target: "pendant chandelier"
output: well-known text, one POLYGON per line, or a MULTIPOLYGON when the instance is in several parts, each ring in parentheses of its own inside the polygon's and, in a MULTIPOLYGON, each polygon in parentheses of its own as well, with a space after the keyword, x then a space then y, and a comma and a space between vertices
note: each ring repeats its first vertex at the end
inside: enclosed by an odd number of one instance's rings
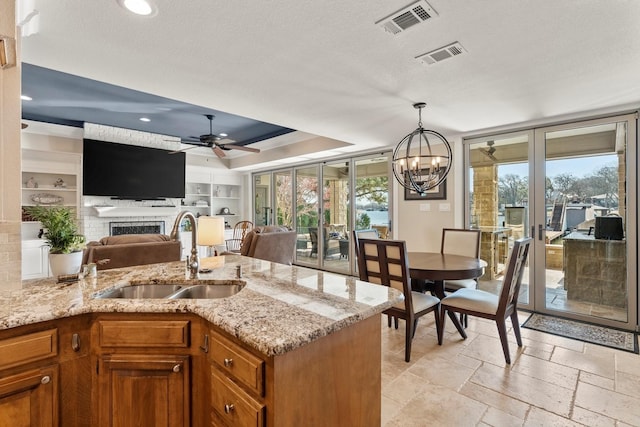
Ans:
POLYGON ((452 156, 451 146, 444 136, 435 131, 422 128, 421 112, 427 103, 421 102, 413 105, 414 108, 418 109, 419 117, 417 129, 405 136, 398 144, 394 150, 392 160, 392 167, 395 178, 403 187, 422 195, 444 182, 451 168, 452 156))

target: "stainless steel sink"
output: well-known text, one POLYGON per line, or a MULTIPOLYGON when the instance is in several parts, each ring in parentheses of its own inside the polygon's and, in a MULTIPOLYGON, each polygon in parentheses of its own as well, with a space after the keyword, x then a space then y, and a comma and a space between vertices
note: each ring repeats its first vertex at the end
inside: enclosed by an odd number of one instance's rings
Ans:
POLYGON ((229 297, 236 294, 245 287, 246 282, 241 280, 200 280, 190 281, 183 281, 179 284, 162 281, 131 282, 125 286, 111 290, 95 296, 96 299, 107 299, 111 298, 130 299, 210 299, 229 297))
POLYGON ((210 299, 230 297, 241 291, 245 285, 244 283, 226 283, 224 284, 203 284, 186 287, 169 296, 170 299, 179 299, 183 298, 188 299, 210 299))
POLYGON ((183 285, 159 284, 154 283, 152 284, 134 284, 115 289, 94 297, 99 299, 112 298, 137 299, 160 299, 165 298, 183 288, 183 285))

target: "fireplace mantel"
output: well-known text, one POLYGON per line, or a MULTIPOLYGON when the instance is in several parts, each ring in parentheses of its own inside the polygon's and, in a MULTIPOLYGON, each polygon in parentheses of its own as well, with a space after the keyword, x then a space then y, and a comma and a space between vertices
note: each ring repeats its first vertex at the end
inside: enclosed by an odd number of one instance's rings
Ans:
POLYGON ((96 216, 101 217, 129 217, 144 216, 148 217, 153 216, 176 216, 180 208, 177 206, 137 206, 139 207, 131 206, 92 206, 92 208, 95 212, 96 216))

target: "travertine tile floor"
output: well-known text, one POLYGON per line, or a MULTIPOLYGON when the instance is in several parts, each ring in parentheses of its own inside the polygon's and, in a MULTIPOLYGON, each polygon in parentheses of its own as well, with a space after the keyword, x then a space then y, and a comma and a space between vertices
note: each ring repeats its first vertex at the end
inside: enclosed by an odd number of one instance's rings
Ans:
MULTIPOLYGON (((624 352, 522 328, 523 347, 518 349, 513 333, 509 327, 512 366, 505 363, 494 322, 470 317, 466 340, 462 340, 449 320, 443 345, 438 347, 434 319, 429 315, 420 319, 413 343, 411 363, 404 362, 404 321, 400 321, 399 329, 387 328, 386 316, 382 316, 382 427, 440 426, 640 426, 640 355, 624 352)), ((520 312, 521 324, 528 317, 528 313, 520 312)))

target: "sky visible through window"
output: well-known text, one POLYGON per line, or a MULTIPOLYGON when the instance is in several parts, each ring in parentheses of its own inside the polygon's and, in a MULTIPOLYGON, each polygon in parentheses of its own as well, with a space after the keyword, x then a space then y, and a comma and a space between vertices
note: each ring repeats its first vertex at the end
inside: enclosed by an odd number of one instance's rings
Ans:
MULTIPOLYGON (((567 159, 549 160, 546 163, 546 175, 551 178, 564 173, 569 173, 577 178, 581 178, 591 174, 606 166, 617 166, 617 155, 604 155, 600 156, 580 157, 567 159)), ((500 164, 498 168, 499 178, 509 174, 513 174, 523 177, 528 176, 528 163, 518 163, 516 164, 500 164)))

